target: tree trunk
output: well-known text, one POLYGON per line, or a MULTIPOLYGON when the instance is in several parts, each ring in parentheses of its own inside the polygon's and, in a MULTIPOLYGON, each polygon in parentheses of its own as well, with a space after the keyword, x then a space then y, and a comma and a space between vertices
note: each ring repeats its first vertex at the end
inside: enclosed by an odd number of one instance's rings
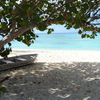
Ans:
POLYGON ((3 38, 4 39, 0 41, 0 49, 6 44, 10 42, 14 39, 18 37, 18 35, 22 34, 30 29, 31 28, 22 28, 20 29, 16 32, 9 34, 3 38))

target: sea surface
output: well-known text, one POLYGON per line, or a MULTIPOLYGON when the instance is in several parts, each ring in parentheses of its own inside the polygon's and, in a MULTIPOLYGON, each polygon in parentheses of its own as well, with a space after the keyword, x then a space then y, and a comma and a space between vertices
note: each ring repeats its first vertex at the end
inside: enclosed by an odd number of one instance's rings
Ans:
POLYGON ((61 33, 53 33, 49 35, 45 33, 39 33, 36 35, 40 36, 35 40, 34 44, 33 44, 30 46, 29 47, 22 43, 18 42, 14 40, 13 43, 12 47, 15 49, 50 49, 65 50, 100 50, 100 34, 98 34, 98 36, 94 39, 82 39, 80 35, 76 32, 75 33, 73 32, 63 33, 63 32, 61 33))

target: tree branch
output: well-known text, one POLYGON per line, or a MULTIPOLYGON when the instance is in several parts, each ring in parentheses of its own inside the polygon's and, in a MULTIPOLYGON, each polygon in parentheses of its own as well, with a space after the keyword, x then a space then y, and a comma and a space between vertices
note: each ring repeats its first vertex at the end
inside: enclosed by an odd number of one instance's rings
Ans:
POLYGON ((90 23, 93 25, 100 25, 100 23, 90 23))
POLYGON ((16 32, 9 34, 3 38, 4 39, 0 41, 0 48, 1 48, 6 44, 13 40, 14 39, 18 37, 18 35, 22 34, 30 29, 31 28, 29 28, 23 27, 25 28, 21 28, 16 32))

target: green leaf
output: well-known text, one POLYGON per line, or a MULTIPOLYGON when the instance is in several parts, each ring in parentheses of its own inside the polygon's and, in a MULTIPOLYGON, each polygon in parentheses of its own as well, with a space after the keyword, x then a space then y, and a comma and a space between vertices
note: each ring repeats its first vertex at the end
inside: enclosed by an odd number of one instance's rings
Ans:
POLYGON ((82 30, 79 30, 78 33, 81 34, 82 34, 82 30))
POLYGON ((43 31, 47 29, 47 26, 45 24, 41 24, 38 26, 38 30, 43 31))
POLYGON ((11 46, 11 43, 8 43, 9 46, 11 46))
POLYGON ((51 34, 54 30, 55 29, 49 28, 48 30, 48 34, 51 34))
POLYGON ((81 37, 81 38, 85 38, 86 36, 86 34, 82 34, 81 37))

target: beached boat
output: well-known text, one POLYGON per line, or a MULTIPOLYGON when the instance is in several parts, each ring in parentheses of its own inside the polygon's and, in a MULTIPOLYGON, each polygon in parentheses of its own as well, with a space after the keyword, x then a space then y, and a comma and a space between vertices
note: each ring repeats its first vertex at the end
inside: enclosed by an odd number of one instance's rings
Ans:
POLYGON ((7 58, 9 59, 3 60, 5 59, 0 59, 0 71, 2 71, 16 68, 28 65, 34 63, 35 58, 36 60, 37 54, 27 54, 29 55, 24 55, 12 57, 7 58))

